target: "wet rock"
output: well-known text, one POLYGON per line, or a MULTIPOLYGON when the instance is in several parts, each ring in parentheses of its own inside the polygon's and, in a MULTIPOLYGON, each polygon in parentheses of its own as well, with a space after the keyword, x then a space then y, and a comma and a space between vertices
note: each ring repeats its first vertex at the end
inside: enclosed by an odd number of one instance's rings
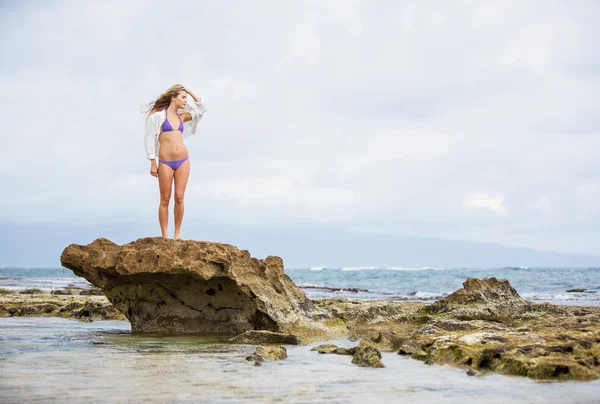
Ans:
POLYGON ((301 343, 298 337, 292 334, 280 333, 262 330, 250 330, 228 340, 230 343, 243 344, 284 344, 297 345, 301 343))
POLYGON ((356 347, 347 348, 341 347, 340 347, 333 353, 340 355, 354 355, 356 352, 356 347))
POLYGON ((367 367, 380 368, 385 367, 381 361, 382 356, 380 351, 369 341, 363 339, 356 348, 352 359, 352 363, 356 364, 361 367, 367 367))
MULTIPOLYGON (((367 328, 391 321, 405 321, 414 314, 414 303, 392 302, 372 301, 362 302, 343 299, 322 299, 313 301, 317 307, 327 311, 334 317, 340 319, 348 329, 360 331, 363 328, 367 328)), ((418 307, 422 305, 417 303, 418 307)))
POLYGON ((431 324, 437 328, 446 331, 451 331, 472 330, 475 326, 469 322, 450 320, 434 320, 431 324))
POLYGON ((328 328, 321 323, 313 320, 312 316, 319 315, 326 318, 328 314, 315 306, 284 272, 282 258, 271 256, 264 259, 252 258, 248 251, 226 244, 188 240, 175 240, 157 237, 153 238, 143 238, 121 246, 101 237, 88 245, 69 245, 62 253, 61 264, 102 290, 111 303, 129 319, 133 331, 238 333, 256 329, 282 332, 297 329, 315 333, 328 333, 328 328))
POLYGON ((316 351, 321 354, 329 354, 350 355, 355 355, 356 347, 351 348, 347 348, 339 347, 333 344, 324 344, 318 346, 311 349, 311 351, 316 351))
POLYGON ((103 296, 104 294, 101 289, 82 289, 79 294, 83 296, 103 296))
POLYGON ((20 294, 42 294, 43 292, 43 290, 36 288, 31 288, 27 289, 19 291, 20 294))
POLYGON ((338 346, 337 346, 333 344, 323 344, 312 348, 311 351, 316 351, 321 354, 332 354, 337 352, 338 346))
POLYGON ((435 326, 431 325, 427 325, 427 326, 420 328, 416 333, 420 335, 429 335, 434 334, 437 332, 437 328, 435 326))
POLYGON ((585 289, 581 288, 574 288, 576 289, 571 289, 566 291, 566 293, 581 293, 585 292, 585 289))
POLYGON ((285 347, 279 346, 261 346, 256 348, 255 352, 246 358, 247 361, 253 362, 255 366, 260 366, 262 362, 267 361, 275 361, 282 360, 287 358, 287 351, 285 347))
POLYGON ((102 319, 103 320, 120 319, 124 318, 123 317, 122 313, 117 310, 112 305, 108 305, 102 304, 98 302, 89 301, 85 301, 81 306, 73 309, 70 317, 73 317, 90 321, 102 319))
POLYGON ((75 295, 79 294, 79 290, 75 289, 55 289, 50 292, 50 294, 55 295, 75 295))

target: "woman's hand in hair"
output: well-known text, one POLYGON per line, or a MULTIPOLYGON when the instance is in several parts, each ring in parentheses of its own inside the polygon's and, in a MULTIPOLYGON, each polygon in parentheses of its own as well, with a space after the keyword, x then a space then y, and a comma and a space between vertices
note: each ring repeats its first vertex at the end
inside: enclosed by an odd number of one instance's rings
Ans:
POLYGON ((198 97, 190 90, 186 87, 182 85, 182 90, 189 94, 194 100, 196 102, 198 102, 198 97))

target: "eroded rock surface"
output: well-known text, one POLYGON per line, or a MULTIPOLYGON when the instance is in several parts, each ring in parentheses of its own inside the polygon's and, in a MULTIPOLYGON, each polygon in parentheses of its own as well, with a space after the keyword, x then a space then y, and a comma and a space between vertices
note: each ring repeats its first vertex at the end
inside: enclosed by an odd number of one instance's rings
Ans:
POLYGON ((314 316, 327 317, 327 313, 317 308, 284 272, 282 259, 271 255, 265 259, 252 258, 248 252, 226 244, 188 240, 175 240, 163 238, 143 238, 121 246, 100 237, 89 245, 70 245, 62 252, 61 263, 102 290, 111 303, 128 318, 134 331, 240 333, 249 330, 268 330, 277 332, 292 328, 327 333, 327 327, 312 320, 314 316))

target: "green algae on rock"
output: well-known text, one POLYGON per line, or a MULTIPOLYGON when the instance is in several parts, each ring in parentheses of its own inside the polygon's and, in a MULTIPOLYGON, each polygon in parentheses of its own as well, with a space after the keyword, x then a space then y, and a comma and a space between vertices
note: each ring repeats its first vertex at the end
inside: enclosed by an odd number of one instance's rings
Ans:
POLYGON ((355 349, 354 354, 352 359, 352 363, 356 364, 361 367, 367 367, 380 368, 385 367, 381 361, 382 356, 380 351, 375 347, 371 341, 363 339, 355 349))
POLYGON ((259 346, 251 355, 246 358, 247 361, 252 361, 255 366, 260 366, 262 362, 267 361, 275 361, 282 360, 287 358, 287 351, 285 347, 281 346, 259 346))
POLYGON ((311 349, 311 351, 316 351, 321 354, 327 354, 350 355, 353 357, 351 362, 361 367, 371 367, 378 368, 385 367, 381 361, 381 352, 376 348, 371 340, 363 339, 357 346, 350 348, 339 347, 333 344, 323 344, 311 349))
POLYGON ((311 351, 315 351, 321 354, 329 354, 350 355, 354 355, 355 351, 355 348, 347 348, 339 347, 333 344, 323 344, 312 348, 311 351))

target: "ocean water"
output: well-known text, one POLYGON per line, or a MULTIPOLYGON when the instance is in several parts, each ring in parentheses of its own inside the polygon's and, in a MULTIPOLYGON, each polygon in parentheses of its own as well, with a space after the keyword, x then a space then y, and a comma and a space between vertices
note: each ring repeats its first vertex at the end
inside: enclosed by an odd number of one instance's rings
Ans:
POLYGON ((564 305, 581 305, 600 306, 600 268, 529 268, 519 267, 497 268, 402 268, 398 267, 382 268, 366 267, 318 268, 286 269, 286 272, 295 283, 304 288, 308 296, 312 298, 342 297, 356 299, 377 299, 429 301, 438 300, 461 288, 464 281, 470 277, 479 278, 494 277, 508 280, 521 296, 533 302, 547 302, 564 305), (567 293, 572 289, 585 289, 583 293, 567 293), (362 291, 349 291, 354 288, 364 289, 362 291), (342 290, 330 290, 322 287, 336 289, 342 290))
MULTIPOLYGON (((319 268, 286 268, 285 272, 298 285, 303 288, 310 298, 321 298, 342 297, 352 299, 372 299, 428 301, 438 300, 462 287, 462 283, 469 277, 483 278, 488 277, 507 279, 522 297, 534 302, 546 302, 565 305, 581 305, 600 306, 600 268, 406 268, 395 267, 387 268, 361 267, 331 268, 319 268), (570 289, 584 289, 584 292, 568 293, 570 289)), ((69 287, 82 288, 93 287, 85 279, 75 276, 70 270, 63 268, 0 268, 0 288, 13 289, 37 288, 50 290, 69 287)))

